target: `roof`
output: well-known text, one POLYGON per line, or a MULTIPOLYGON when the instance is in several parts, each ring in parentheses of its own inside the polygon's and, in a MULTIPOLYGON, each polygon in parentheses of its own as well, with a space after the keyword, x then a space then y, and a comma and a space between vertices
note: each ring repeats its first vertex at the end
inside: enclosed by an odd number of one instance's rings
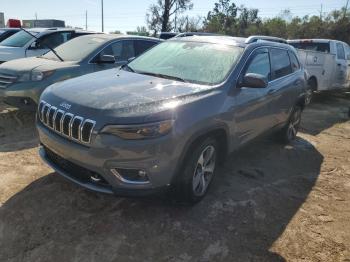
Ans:
POLYGON ((288 40, 289 43, 293 43, 306 42, 312 42, 325 43, 329 43, 331 41, 336 41, 338 40, 326 39, 295 39, 291 40, 288 40))
POLYGON ((203 35, 197 36, 199 35, 194 35, 196 36, 182 37, 169 39, 168 41, 183 41, 194 42, 213 43, 219 44, 234 45, 244 45, 246 38, 238 37, 225 36, 203 35))
POLYGON ((21 29, 19 28, 0 28, 0 31, 18 31, 21 29))
POLYGON ((80 38, 84 38, 82 37, 88 38, 92 38, 90 37, 104 39, 106 42, 110 40, 127 38, 128 39, 141 39, 157 41, 157 42, 161 41, 159 38, 149 37, 133 35, 114 34, 113 34, 91 34, 93 35, 88 35, 80 36, 80 38))
POLYGON ((173 38, 167 41, 181 41, 198 42, 207 43, 222 44, 236 46, 245 47, 249 45, 254 45, 252 44, 258 45, 262 43, 266 44, 267 43, 272 46, 277 46, 290 47, 290 45, 276 41, 281 39, 277 38, 272 38, 274 37, 269 38, 261 35, 261 39, 257 39, 258 37, 259 36, 249 37, 251 38, 235 37, 219 35, 215 36, 216 35, 199 35, 201 36, 196 35, 196 36, 185 37, 173 38), (267 40, 270 39, 272 40, 267 40))

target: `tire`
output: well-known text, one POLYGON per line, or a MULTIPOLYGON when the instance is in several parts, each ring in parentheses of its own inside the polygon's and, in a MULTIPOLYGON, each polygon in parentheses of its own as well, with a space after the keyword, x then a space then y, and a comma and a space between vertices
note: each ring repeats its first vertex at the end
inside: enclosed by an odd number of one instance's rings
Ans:
POLYGON ((218 164, 218 142, 213 138, 208 138, 197 144, 192 153, 188 155, 189 159, 185 159, 185 162, 181 172, 179 182, 175 186, 175 196, 177 200, 190 204, 194 204, 202 200, 206 194, 215 174, 216 168, 218 164), (207 169, 207 172, 204 172, 204 169, 207 169))
POLYGON ((307 88, 306 90, 305 105, 309 105, 311 103, 313 95, 314 92, 317 91, 317 83, 315 79, 313 78, 311 78, 308 82, 307 88))
POLYGON ((296 106, 292 111, 292 112, 286 125, 280 132, 281 142, 285 144, 288 144, 294 140, 295 140, 296 137, 300 127, 301 119, 302 108, 300 106, 296 106))

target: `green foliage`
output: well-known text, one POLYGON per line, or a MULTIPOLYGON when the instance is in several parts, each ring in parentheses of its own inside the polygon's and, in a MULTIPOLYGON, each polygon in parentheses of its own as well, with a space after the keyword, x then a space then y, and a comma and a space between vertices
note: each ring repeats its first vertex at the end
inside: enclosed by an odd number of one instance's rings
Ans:
POLYGON ((247 8, 243 6, 237 7, 235 3, 230 0, 219 0, 214 6, 213 10, 209 12, 203 23, 203 31, 229 35, 246 37, 252 35, 267 35, 281 37, 290 39, 303 38, 324 38, 335 39, 350 43, 350 15, 344 7, 340 10, 336 10, 325 16, 310 16, 301 17, 293 16, 289 9, 283 10, 277 17, 262 20, 259 16, 259 10, 247 8))

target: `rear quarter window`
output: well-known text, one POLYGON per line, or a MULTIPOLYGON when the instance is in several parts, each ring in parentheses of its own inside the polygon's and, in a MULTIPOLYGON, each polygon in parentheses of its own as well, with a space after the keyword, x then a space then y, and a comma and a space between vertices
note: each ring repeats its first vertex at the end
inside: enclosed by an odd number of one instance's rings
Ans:
POLYGON ((345 60, 345 52, 343 44, 339 43, 336 44, 337 54, 337 58, 340 59, 345 60))

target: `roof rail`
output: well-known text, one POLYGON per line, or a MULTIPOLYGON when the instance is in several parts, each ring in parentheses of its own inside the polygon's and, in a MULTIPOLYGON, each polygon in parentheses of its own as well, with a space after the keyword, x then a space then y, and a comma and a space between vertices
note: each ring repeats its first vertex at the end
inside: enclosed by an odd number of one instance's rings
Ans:
POLYGON ((250 36, 250 37, 246 39, 245 43, 248 44, 250 44, 254 42, 261 41, 269 41, 274 42, 287 44, 287 41, 285 39, 276 37, 266 36, 250 36))

